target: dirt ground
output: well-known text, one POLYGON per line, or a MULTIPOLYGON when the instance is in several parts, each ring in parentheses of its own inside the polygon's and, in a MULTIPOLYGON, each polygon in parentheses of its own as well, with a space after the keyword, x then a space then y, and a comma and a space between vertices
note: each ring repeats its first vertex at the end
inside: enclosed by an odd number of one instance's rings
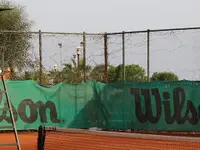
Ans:
POLYGON ((198 137, 194 138, 194 137, 167 136, 159 135, 154 135, 130 133, 130 134, 126 133, 122 133, 100 132, 78 131, 75 134, 74 131, 68 131, 66 132, 47 132, 45 148, 45 150, 200 150, 200 138, 198 137))
MULTIPOLYGON (((19 137, 21 145, 22 150, 37 150, 37 133, 31 132, 22 132, 24 133, 19 133, 19 137)), ((0 144, 11 143, 15 143, 14 133, 0 133, 0 144)), ((16 146, 14 147, 0 147, 0 150, 17 150, 16 146)))
MULTIPOLYGON (((135 136, 124 136, 124 134, 119 136, 115 136, 103 134, 85 133, 55 132, 48 132, 46 138, 45 150, 200 150, 200 141, 197 137, 195 140, 191 139, 187 141, 176 140, 175 138, 168 137, 167 141, 162 138, 156 139, 151 138, 147 138, 149 135, 141 135, 146 137, 144 139, 140 137, 136 134, 131 134, 135 136)), ((31 132, 24 132, 19 134, 22 150, 37 150, 37 133, 31 132)), ((15 142, 13 133, 0 133, 0 143, 11 143, 15 142)), ((0 150, 17 150, 16 147, 0 147, 0 150)))

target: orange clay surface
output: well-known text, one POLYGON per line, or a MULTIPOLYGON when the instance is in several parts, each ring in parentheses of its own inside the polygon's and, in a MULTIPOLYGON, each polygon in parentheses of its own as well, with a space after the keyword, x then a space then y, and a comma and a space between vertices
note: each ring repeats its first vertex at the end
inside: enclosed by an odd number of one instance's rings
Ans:
MULTIPOLYGON (((38 136, 36 132, 21 132, 23 133, 19 133, 19 137, 21 145, 22 150, 37 150, 37 136, 38 136)), ((15 140, 14 133, 0 133, 0 144, 11 143, 16 143, 15 140)), ((0 147, 0 150, 17 150, 17 147, 15 146, 11 146, 13 147, 0 147)))
POLYGON ((91 134, 69 133, 56 132, 54 133, 48 133, 47 136, 46 141, 45 150, 200 150, 200 140, 195 142, 193 141, 176 141, 173 139, 169 138, 168 140, 158 139, 145 139, 135 137, 128 137, 119 135, 122 137, 103 135, 91 134))
MULTIPOLYGON (((45 148, 45 150, 200 150, 200 142, 182 141, 169 140, 157 139, 144 139, 129 137, 121 137, 102 135, 72 133, 68 133, 56 132, 54 133, 47 133, 45 148)), ((37 150, 37 133, 29 132, 22 132, 24 133, 19 133, 20 143, 21 141, 22 150, 37 150)), ((13 133, 0 133, 0 143, 11 143, 15 142, 13 133)), ((0 147, 0 150, 18 150, 14 147, 0 147)))

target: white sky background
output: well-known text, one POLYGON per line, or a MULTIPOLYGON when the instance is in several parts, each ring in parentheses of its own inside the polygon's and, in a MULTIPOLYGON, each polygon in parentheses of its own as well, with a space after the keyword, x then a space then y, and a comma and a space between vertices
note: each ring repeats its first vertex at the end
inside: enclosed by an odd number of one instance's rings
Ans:
MULTIPOLYGON (((122 0, 43 0, 11 0, 25 6, 31 20, 35 22, 32 30, 37 32, 40 28, 43 31, 68 32, 108 32, 151 29, 200 26, 199 14, 200 14, 200 0, 122 0)), ((170 33, 164 34, 153 34, 151 37, 152 41, 151 48, 151 74, 156 71, 175 71, 181 78, 192 79, 200 79, 199 65, 198 67, 200 55, 200 29, 199 31, 170 33)), ((51 68, 54 62, 48 57, 59 53, 58 42, 62 42, 64 46, 62 55, 64 59, 74 54, 81 37, 77 38, 78 40, 72 38, 60 37, 52 38, 45 38, 43 46, 46 51, 44 57, 46 66, 50 64, 51 68)), ((146 69, 146 51, 145 34, 129 36, 126 37, 127 43, 126 63, 129 64, 134 63, 138 63, 146 69)), ((121 49, 120 40, 122 39, 118 36, 110 40, 116 43, 110 45, 110 51, 117 53, 109 58, 109 63, 116 65, 121 63, 121 51, 117 51, 117 49, 121 49)), ((103 52, 102 39, 95 38, 97 39, 90 43, 88 38, 88 56, 94 54, 94 47, 97 55, 103 52), (100 44, 93 45, 94 41, 100 44)), ((101 58, 93 57, 92 59, 99 62, 96 63, 103 63, 103 55, 101 58)), ((58 61, 60 57, 52 59, 58 61)))
POLYGON ((84 32, 82 31, 91 32, 109 32, 127 30, 141 30, 149 28, 151 29, 179 27, 200 26, 199 16, 200 12, 199 5, 200 7, 200 0, 12 0, 14 1, 25 6, 26 6, 29 16, 35 23, 33 30, 55 31, 70 32, 84 32))

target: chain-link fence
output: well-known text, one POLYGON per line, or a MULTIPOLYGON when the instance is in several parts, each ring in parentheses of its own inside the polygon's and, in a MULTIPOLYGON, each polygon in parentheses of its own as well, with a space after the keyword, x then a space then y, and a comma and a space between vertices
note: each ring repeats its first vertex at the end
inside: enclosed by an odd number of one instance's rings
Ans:
POLYGON ((151 73, 165 71, 170 71, 174 73, 182 80, 184 79, 189 80, 199 80, 200 78, 199 66, 198 66, 200 54, 200 40, 199 42, 200 36, 200 30, 174 30, 170 31, 155 32, 150 33, 150 68, 149 68, 151 73))
POLYGON ((20 79, 32 79, 37 81, 44 85, 49 84, 56 84, 61 82, 74 83, 78 83, 93 80, 106 83, 110 82, 127 81, 149 81, 154 80, 156 75, 158 79, 164 80, 172 74, 178 78, 169 78, 169 80, 200 80, 200 67, 198 66, 200 53, 200 28, 183 28, 181 29, 175 29, 153 30, 127 32, 111 33, 90 34, 86 33, 68 33, 36 32, 19 32, 13 31, 5 32, 1 32, 1 49, 4 49, 5 57, 5 63, 9 68, 17 67, 20 79), (163 74, 159 78, 158 74, 162 72, 163 74))

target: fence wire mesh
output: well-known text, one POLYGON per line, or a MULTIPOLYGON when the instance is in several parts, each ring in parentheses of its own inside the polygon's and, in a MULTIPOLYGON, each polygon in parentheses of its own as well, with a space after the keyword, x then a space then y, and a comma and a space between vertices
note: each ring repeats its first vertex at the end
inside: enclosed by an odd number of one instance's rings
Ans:
MULTIPOLYGON (((82 41, 82 35, 70 34, 44 34, 46 33, 42 34, 42 44, 43 60, 43 64, 46 70, 59 69, 57 70, 63 69, 64 65, 70 63, 72 63, 72 60, 70 59, 74 59, 74 55, 76 55, 76 50, 77 46, 79 46, 82 41)), ((75 63, 74 65, 76 65, 75 63)))
POLYGON ((156 72, 166 71, 175 73, 179 78, 181 80, 185 79, 188 80, 199 80, 200 78, 199 69, 198 62, 199 64, 200 50, 199 52, 200 46, 200 30, 181 30, 175 31, 177 30, 174 31, 156 32, 151 33, 150 36, 151 41, 150 42, 150 71, 152 75, 155 71, 156 72))
POLYGON ((32 79, 44 85, 49 84, 56 84, 61 82, 74 83, 84 82, 90 80, 95 80, 101 82, 108 83, 122 81, 143 81, 154 80, 155 73, 166 72, 173 73, 177 76, 179 80, 200 80, 200 69, 198 65, 200 53, 199 51, 200 45, 200 29, 186 29, 158 30, 136 32, 91 34, 85 33, 65 33, 35 32, 16 32, 12 31, 0 33, 1 49, 5 49, 5 67, 11 67, 9 68, 17 67, 20 71, 17 72, 19 77, 10 79, 32 79), (6 62, 13 62, 9 64, 6 62))
POLYGON ((148 70, 147 65, 147 33, 138 33, 134 34, 125 34, 125 63, 126 67, 128 65, 138 65, 137 67, 135 66, 133 69, 132 73, 128 67, 125 68, 127 68, 125 73, 126 77, 125 76, 126 81, 146 81, 147 71, 148 70), (137 70, 140 69, 141 71, 137 70))
MULTIPOLYGON (((48 34, 43 33, 42 36, 42 54, 43 54, 42 58, 43 62, 42 63, 45 69, 46 73, 46 78, 50 78, 47 80, 50 80, 55 84, 62 82, 75 82, 79 81, 79 77, 77 75, 77 69, 76 69, 78 65, 77 62, 77 48, 80 44, 82 41, 82 36, 80 33, 79 35, 75 34, 58 34, 46 33, 48 34), (68 71, 68 74, 64 73, 68 71)), ((79 54, 82 56, 82 53, 79 54)))
POLYGON ((104 59, 104 36, 102 35, 86 35, 86 67, 87 70, 86 70, 87 80, 95 80, 99 82, 104 82, 104 64, 105 66, 104 59), (91 68, 89 69, 87 69, 87 68, 91 68))
POLYGON ((108 55, 108 81, 109 83, 117 81, 121 81, 122 79, 122 72, 120 72, 119 76, 116 76, 115 71, 116 71, 115 69, 117 66, 122 65, 123 61, 122 63, 122 35, 108 35, 108 43, 107 47, 108 55))

